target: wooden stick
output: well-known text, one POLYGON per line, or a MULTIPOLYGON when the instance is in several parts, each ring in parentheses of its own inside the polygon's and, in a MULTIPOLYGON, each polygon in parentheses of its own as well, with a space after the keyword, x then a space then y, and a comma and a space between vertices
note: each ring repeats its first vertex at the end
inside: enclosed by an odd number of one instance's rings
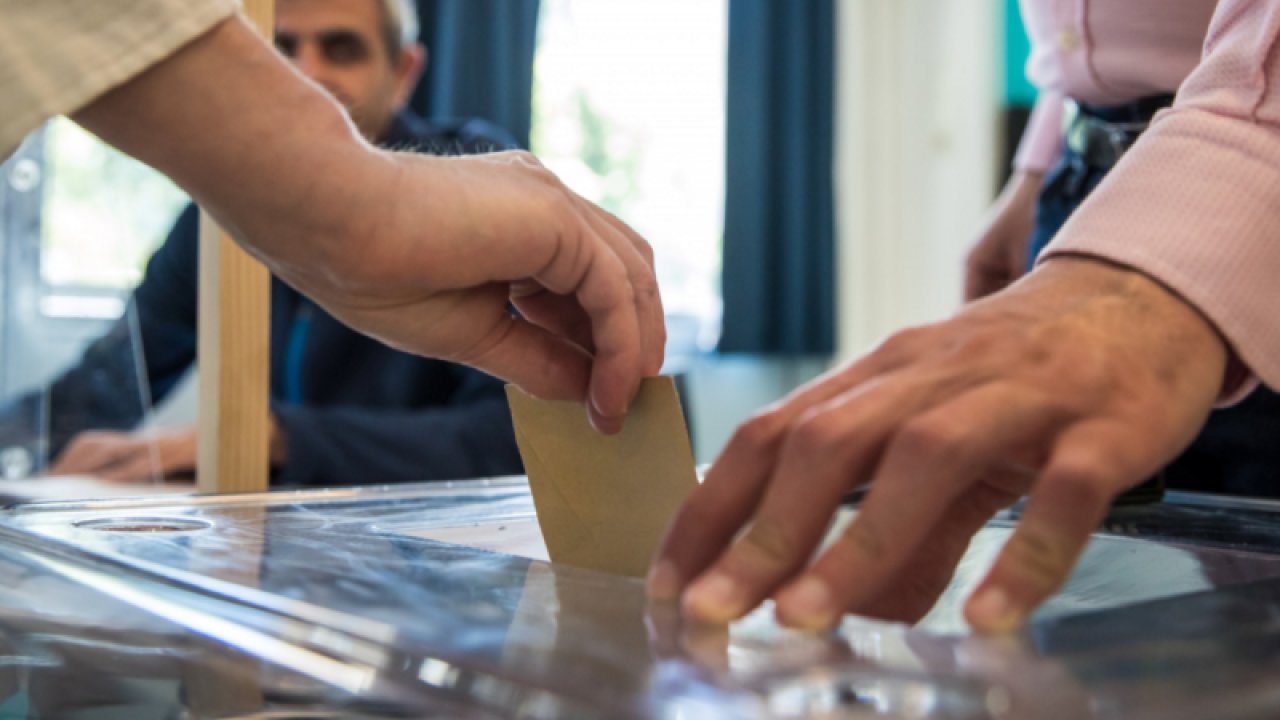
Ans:
MULTIPOLYGON (((268 490, 269 470, 269 442, 270 274, 262 265, 246 254, 202 211, 200 241, 198 366, 199 388, 197 482, 200 493, 255 492, 268 490)), ((244 0, 244 12, 266 39, 273 35, 273 0, 244 0)))

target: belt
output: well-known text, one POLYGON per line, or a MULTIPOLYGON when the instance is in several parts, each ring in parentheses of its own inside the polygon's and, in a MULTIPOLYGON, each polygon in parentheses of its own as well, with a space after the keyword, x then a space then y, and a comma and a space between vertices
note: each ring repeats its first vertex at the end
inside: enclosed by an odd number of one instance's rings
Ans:
POLYGON ((1161 95, 1140 99, 1128 104, 1108 107, 1096 107, 1069 101, 1070 119, 1068 123, 1065 138, 1067 148, 1086 166, 1096 169, 1107 170, 1114 166, 1125 152, 1149 125, 1151 119, 1159 110, 1169 106, 1173 100, 1173 95, 1161 95))

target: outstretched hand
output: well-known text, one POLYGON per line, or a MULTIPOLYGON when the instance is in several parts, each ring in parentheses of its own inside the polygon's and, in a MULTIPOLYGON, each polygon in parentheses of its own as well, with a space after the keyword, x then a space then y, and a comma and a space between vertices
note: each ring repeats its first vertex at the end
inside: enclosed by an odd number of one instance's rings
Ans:
POLYGON ((1062 584, 1114 496, 1149 476, 1191 441, 1221 390, 1226 362, 1225 344, 1198 311, 1141 274, 1087 259, 1052 259, 1009 290, 967 307, 951 320, 898 334, 861 359, 810 384, 742 426, 677 516, 648 577, 652 597, 681 600, 687 614, 711 622, 730 622, 772 596, 780 621, 799 628, 827 628, 847 611, 910 622, 922 618, 944 589, 971 537, 995 512, 1026 493, 1030 496, 1021 521, 994 566, 966 604, 967 619, 978 630, 1011 630, 1062 584), (871 488, 855 519, 827 550, 812 557, 843 495, 870 482, 871 488))

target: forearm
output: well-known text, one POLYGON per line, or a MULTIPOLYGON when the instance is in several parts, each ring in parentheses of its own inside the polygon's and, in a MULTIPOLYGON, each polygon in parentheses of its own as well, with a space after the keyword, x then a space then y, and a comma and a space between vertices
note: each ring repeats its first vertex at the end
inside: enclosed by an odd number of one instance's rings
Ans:
POLYGON ((168 174, 193 195, 241 245, 260 258, 276 276, 313 299, 339 320, 404 351, 471 364, 549 398, 590 401, 588 408, 598 428, 616 432, 642 375, 657 373, 665 344, 661 306, 649 245, 623 223, 575 195, 531 156, 515 152, 453 159, 378 151, 363 141, 332 99, 288 67, 238 16, 221 23, 165 60, 74 114, 77 120, 109 142, 168 174), (514 319, 505 308, 514 301, 524 315, 514 319))
POLYGON ((351 167, 366 167, 376 154, 364 143, 339 107, 322 91, 293 70, 237 15, 224 21, 167 59, 75 113, 73 118, 111 144, 169 175, 221 221, 228 232, 283 276, 298 275, 302 266, 335 267, 345 256, 332 226, 335 200, 340 193, 353 200, 370 186, 369 178, 352 179, 351 167), (303 226, 288 234, 254 232, 258 226, 268 227, 272 218, 287 217, 300 221, 315 220, 314 232, 303 226))

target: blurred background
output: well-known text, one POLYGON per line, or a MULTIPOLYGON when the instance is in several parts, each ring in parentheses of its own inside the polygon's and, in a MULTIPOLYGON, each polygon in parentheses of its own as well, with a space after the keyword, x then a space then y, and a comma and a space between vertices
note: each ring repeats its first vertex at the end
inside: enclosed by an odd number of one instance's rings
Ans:
MULTIPOLYGON (((417 0, 430 66, 410 105, 422 117, 483 116, 507 129, 577 191, 625 219, 654 245, 671 334, 668 369, 682 377, 699 462, 711 460, 740 420, 817 374, 860 353, 894 330, 944 317, 960 304, 963 254, 1003 178, 1034 93, 1021 74, 1027 47, 1014 0, 804 0, 417 0)), ((106 147, 64 118, 34 134, 0 172, 0 402, 40 390, 126 312, 126 299, 187 198, 164 177, 106 147)), ((187 422, 194 416, 194 384, 188 383, 154 410, 135 367, 118 369, 119 397, 150 425, 187 422)), ((15 475, 30 458, 0 447, 0 467, 15 475)), ((49 423, 47 405, 29 408, 23 423, 49 423)))

